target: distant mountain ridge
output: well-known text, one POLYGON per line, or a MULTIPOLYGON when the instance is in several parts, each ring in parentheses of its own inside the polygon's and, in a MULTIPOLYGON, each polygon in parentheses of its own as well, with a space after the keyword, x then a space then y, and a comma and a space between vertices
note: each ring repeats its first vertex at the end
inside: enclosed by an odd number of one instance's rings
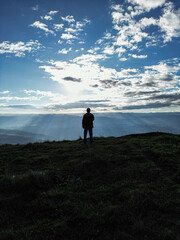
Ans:
POLYGON ((0 144, 24 144, 32 142, 40 142, 48 139, 49 138, 44 135, 31 133, 23 131, 17 130, 4 129, 0 129, 0 144))
MULTIPOLYGON (((1 136, 1 143, 27 143, 29 141, 33 142, 37 141, 46 140, 52 141, 71 140, 75 140, 83 136, 82 121, 82 114, 71 115, 69 114, 41 114, 37 115, 14 115, 4 116, 0 115, 0 128, 7 130, 16 130, 26 132, 26 134, 20 133, 17 134, 17 142, 15 137, 5 135, 1 136)), ((94 136, 99 137, 107 137, 112 136, 117 137, 132 134, 144 133, 151 132, 163 132, 176 134, 180 134, 180 115, 179 111, 174 113, 93 113, 95 117, 94 126, 94 136)))

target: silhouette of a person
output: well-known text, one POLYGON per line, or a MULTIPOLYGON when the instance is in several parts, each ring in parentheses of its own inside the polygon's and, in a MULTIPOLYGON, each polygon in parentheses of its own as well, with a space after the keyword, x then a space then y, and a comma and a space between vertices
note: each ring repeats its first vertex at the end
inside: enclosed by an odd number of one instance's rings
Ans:
POLYGON ((91 145, 93 142, 93 129, 92 131, 93 127, 94 115, 90 113, 91 109, 89 108, 87 108, 87 112, 88 113, 84 114, 82 121, 82 126, 84 129, 84 144, 86 144, 87 138, 87 132, 89 132, 90 140, 91 145))

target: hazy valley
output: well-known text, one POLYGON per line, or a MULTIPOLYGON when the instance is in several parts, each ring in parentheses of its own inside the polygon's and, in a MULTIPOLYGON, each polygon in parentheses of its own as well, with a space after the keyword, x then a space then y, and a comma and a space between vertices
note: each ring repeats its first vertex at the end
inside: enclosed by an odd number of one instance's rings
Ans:
MULTIPOLYGON (((44 115, 18 115, 0 116, 0 144, 9 143, 11 144, 32 142, 48 140, 75 140, 83 136, 82 123, 82 115, 70 115, 56 114, 44 115)), ((101 137, 101 136, 105 137, 112 136, 116 137, 125 135, 138 133, 157 132, 165 132, 169 133, 180 134, 180 113, 105 113, 95 113, 94 130, 94 136, 101 137)))

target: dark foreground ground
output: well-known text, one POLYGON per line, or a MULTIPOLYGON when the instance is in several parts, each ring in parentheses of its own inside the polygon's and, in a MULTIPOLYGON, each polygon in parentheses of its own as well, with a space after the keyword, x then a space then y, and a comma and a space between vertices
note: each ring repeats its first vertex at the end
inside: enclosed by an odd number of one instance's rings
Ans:
POLYGON ((93 146, 85 148, 82 144, 82 140, 72 141, 38 143, 23 145, 0 145, 0 240, 6 240, 41 240, 53 239, 64 240, 127 240, 180 240, 180 135, 157 133, 148 134, 134 135, 117 138, 96 138, 93 146))

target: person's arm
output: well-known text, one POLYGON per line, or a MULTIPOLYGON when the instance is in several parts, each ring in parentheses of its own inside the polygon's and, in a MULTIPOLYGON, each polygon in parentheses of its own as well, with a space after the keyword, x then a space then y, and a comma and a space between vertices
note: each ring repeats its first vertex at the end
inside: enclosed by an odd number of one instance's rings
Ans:
POLYGON ((83 115, 82 124, 82 128, 84 128, 84 117, 83 115))

